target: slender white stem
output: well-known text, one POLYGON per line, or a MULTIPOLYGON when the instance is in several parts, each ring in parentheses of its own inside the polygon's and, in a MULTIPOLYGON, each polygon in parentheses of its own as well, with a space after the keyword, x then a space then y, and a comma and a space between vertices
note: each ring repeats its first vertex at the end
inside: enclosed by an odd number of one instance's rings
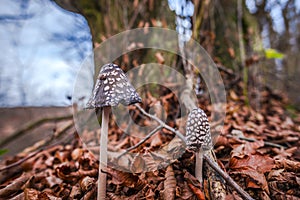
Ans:
POLYGON ((105 200, 106 194, 106 180, 107 176, 105 172, 102 171, 105 170, 106 170, 107 164, 107 153, 108 133, 108 127, 109 119, 110 107, 103 107, 102 114, 101 132, 100 145, 100 150, 99 155, 100 157, 98 183, 98 195, 97 199, 100 200, 105 200))
POLYGON ((195 176, 199 181, 202 186, 203 178, 203 151, 201 148, 200 151, 195 154, 196 158, 195 169, 195 176))

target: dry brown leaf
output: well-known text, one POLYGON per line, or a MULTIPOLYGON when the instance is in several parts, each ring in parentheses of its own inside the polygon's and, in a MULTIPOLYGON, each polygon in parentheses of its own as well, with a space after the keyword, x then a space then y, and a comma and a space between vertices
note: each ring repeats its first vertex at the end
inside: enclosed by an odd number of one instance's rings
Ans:
POLYGON ((70 155, 70 152, 68 151, 58 151, 56 152, 54 157, 60 161, 61 163, 66 162, 67 162, 70 155))
POLYGON ((275 160, 276 166, 278 168, 283 168, 289 171, 295 172, 298 173, 300 172, 300 162, 290 160, 286 159, 282 159, 278 160, 275 160))
POLYGON ((263 147, 264 145, 264 141, 262 140, 258 140, 254 142, 246 142, 244 147, 243 154, 247 155, 254 154, 255 154, 256 150, 259 148, 263 147))
POLYGON ((120 185, 125 186, 130 188, 141 189, 144 185, 143 181, 140 180, 139 177, 131 173, 129 173, 108 168, 106 172, 112 176, 112 183, 116 185, 120 185))
POLYGON ((73 150, 71 154, 71 158, 75 161, 77 160, 83 155, 84 151, 82 148, 77 148, 73 150))
POLYGON ((10 183, 4 187, 0 189, 0 198, 4 198, 4 199, 9 197, 13 194, 20 190, 20 188, 28 181, 31 176, 31 174, 29 173, 23 173, 21 176, 15 179, 10 183))
POLYGON ((80 187, 81 191, 85 192, 89 190, 93 187, 95 183, 95 179, 88 176, 86 176, 80 180, 80 187))
POLYGON ((54 196, 54 195, 48 192, 42 191, 44 192, 42 192, 38 195, 38 199, 41 200, 62 200, 62 198, 54 196))
POLYGON ((81 197, 81 192, 82 194, 79 184, 77 184, 73 186, 70 194, 70 197, 74 199, 77 199, 81 197))
POLYGON ((25 200, 37 200, 39 199, 38 196, 40 192, 34 189, 30 188, 31 189, 27 188, 24 190, 24 192, 25 200))
POLYGON ((200 200, 205 200, 205 196, 203 192, 204 191, 201 191, 197 186, 196 188, 193 184, 189 183, 188 184, 188 185, 193 192, 196 197, 200 200))
POLYGON ((256 170, 261 173, 269 172, 273 167, 275 167, 273 159, 266 155, 263 155, 255 154, 253 155, 249 155, 242 158, 234 157, 231 158, 229 165, 230 169, 234 169, 233 170, 241 168, 251 168, 256 170))
POLYGON ((256 170, 247 168, 248 169, 239 169, 238 171, 230 172, 232 174, 240 174, 240 175, 248 177, 248 179, 246 179, 246 184, 248 188, 262 188, 260 189, 267 191, 269 194, 269 191, 268 184, 265 177, 262 173, 257 172, 256 170))
POLYGON ((157 134, 153 135, 150 139, 151 143, 150 142, 150 146, 154 148, 157 147, 161 146, 163 142, 162 141, 160 135, 161 134, 157 134))
POLYGON ((46 180, 48 185, 49 185, 50 188, 54 187, 53 186, 61 184, 63 181, 63 180, 53 175, 52 175, 45 177, 46 180))
POLYGON ((268 184, 264 175, 264 173, 269 172, 270 172, 273 167, 274 169, 274 160, 269 157, 265 155, 266 156, 264 156, 256 154, 254 155, 247 155, 241 158, 242 157, 233 157, 230 159, 229 166, 232 171, 229 173, 234 174, 240 174, 240 175, 248 177, 247 182, 247 187, 257 188, 258 186, 269 194, 268 184))
POLYGON ((183 200, 188 200, 192 198, 194 196, 196 196, 194 194, 188 185, 188 183, 186 182, 184 182, 184 185, 180 187, 181 189, 180 198, 185 199, 183 200))
POLYGON ((155 194, 150 187, 146 192, 145 194, 146 200, 154 200, 155 198, 155 194))
POLYGON ((145 165, 147 170, 145 171, 153 171, 157 170, 159 165, 162 160, 158 160, 154 159, 152 154, 151 153, 146 151, 143 155, 143 160, 145 161, 145 165))
POLYGON ((279 177, 280 177, 282 173, 284 170, 285 169, 279 169, 275 170, 271 170, 267 177, 268 180, 275 180, 279 177))
POLYGON ((164 187, 163 196, 164 194, 164 199, 168 199, 173 200, 175 199, 176 184, 176 178, 175 178, 173 169, 172 165, 169 165, 166 170, 165 176, 164 187))
POLYGON ((134 173, 141 173, 147 169, 146 164, 143 158, 142 159, 142 154, 138 153, 139 154, 136 154, 132 161, 130 168, 131 172, 134 173))

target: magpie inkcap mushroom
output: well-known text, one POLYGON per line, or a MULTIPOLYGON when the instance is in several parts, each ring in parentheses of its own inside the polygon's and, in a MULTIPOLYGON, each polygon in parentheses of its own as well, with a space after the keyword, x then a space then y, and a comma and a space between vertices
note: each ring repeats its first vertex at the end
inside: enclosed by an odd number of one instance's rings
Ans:
POLYGON ((99 74, 94 88, 93 93, 87 104, 86 108, 102 108, 101 132, 100 145, 100 155, 99 176, 98 191, 97 200, 105 200, 106 196, 106 174, 102 171, 106 168, 107 162, 107 145, 108 125, 109 119, 110 107, 117 106, 120 102, 124 105, 128 105, 136 103, 141 102, 141 98, 137 93, 132 85, 130 84, 126 75, 121 68, 114 64, 110 63, 102 67, 99 74))
POLYGON ((93 93, 87 104, 86 108, 100 108, 104 107, 111 106, 111 107, 116 106, 120 103, 124 105, 128 105, 141 102, 141 98, 138 94, 135 89, 130 83, 126 75, 120 67, 114 64, 111 63, 104 65, 101 69, 99 74, 94 88, 93 93))
POLYGON ((190 112, 188 116, 186 128, 186 132, 187 148, 195 152, 196 152, 200 151, 201 147, 203 150, 209 150, 212 148, 212 144, 210 131, 210 127, 209 125, 207 116, 203 110, 199 108, 195 108, 190 112))

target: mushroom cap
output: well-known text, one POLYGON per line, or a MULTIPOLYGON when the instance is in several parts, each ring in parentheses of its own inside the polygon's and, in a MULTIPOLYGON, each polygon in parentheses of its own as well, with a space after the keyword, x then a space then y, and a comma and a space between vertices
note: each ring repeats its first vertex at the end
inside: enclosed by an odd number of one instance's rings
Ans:
POLYGON ((210 129, 207 116, 203 110, 199 108, 195 108, 189 113, 186 126, 186 134, 187 148, 191 150, 196 152, 200 150, 201 148, 205 150, 208 150, 212 148, 212 144, 211 140, 210 129))
POLYGON ((120 67, 114 64, 110 63, 103 66, 100 71, 94 88, 93 93, 87 104, 87 108, 99 108, 109 106, 117 106, 120 102, 124 105, 128 105, 140 102, 142 101, 141 98, 136 91, 134 87, 130 84, 126 75, 120 67))

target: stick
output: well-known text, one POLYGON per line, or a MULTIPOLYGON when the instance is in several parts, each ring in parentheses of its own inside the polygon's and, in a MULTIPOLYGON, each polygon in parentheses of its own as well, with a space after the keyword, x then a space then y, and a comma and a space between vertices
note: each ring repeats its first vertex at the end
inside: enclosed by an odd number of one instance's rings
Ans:
POLYGON ((68 137, 70 136, 68 135, 63 142, 60 141, 53 144, 49 146, 46 146, 42 147, 39 149, 35 151, 30 153, 25 157, 9 165, 5 166, 1 168, 0 167, 0 172, 6 170, 7 170, 14 167, 18 166, 29 159, 46 150, 56 146, 62 143, 65 144, 69 143, 68 137))
POLYGON ((11 195, 19 190, 26 182, 31 176, 32 178, 32 174, 28 173, 23 173, 23 174, 8 185, 1 189, 0 190, 0 198, 3 199, 8 199, 10 195, 11 195))
POLYGON ((11 135, 4 139, 5 140, 0 141, 0 148, 14 140, 19 137, 26 133, 26 132, 35 128, 43 124, 44 123, 52 121, 59 121, 71 119, 73 118, 73 115, 68 115, 66 116, 56 117, 52 117, 40 119, 31 123, 24 127, 19 130, 18 130, 11 135))
MULTIPOLYGON (((226 135, 226 137, 231 138, 236 138, 247 141, 252 142, 254 142, 258 141, 258 140, 251 138, 242 137, 238 136, 226 135)), ((268 146, 280 148, 284 149, 287 148, 281 145, 270 142, 264 141, 264 144, 268 146)))
POLYGON ((164 128, 174 133, 185 143, 186 143, 186 139, 185 138, 180 132, 169 126, 162 121, 158 118, 157 117, 147 113, 144 109, 137 104, 134 105, 146 116, 158 122, 162 128, 164 128))
POLYGON ((0 172, 6 170, 7 170, 16 166, 19 166, 20 164, 33 157, 44 150, 45 149, 41 149, 35 152, 30 153, 29 155, 19 160, 18 161, 6 166, 2 167, 0 170, 0 172))
MULTIPOLYGON (((24 153, 29 153, 35 151, 40 148, 41 148, 46 145, 49 145, 52 141, 57 140, 66 133, 70 128, 74 127, 74 122, 72 121, 60 130, 58 130, 49 137, 43 140, 41 140, 37 142, 33 145, 29 147, 28 147, 21 152, 24 153)), ((66 140, 61 140, 64 141, 66 140)))
POLYGON ((159 130, 163 127, 161 126, 159 126, 157 127, 148 134, 147 135, 144 139, 140 141, 136 144, 135 145, 128 148, 127 148, 125 152, 121 153, 118 157, 119 158, 124 155, 128 153, 130 151, 138 147, 142 144, 147 140, 159 130))
POLYGON ((218 166, 216 162, 212 161, 205 153, 203 156, 204 159, 211 167, 213 169, 221 175, 225 181, 235 189, 244 199, 249 200, 254 200, 251 196, 238 185, 233 179, 218 166))
MULTIPOLYGON (((204 153, 203 157, 212 168, 213 169, 221 175, 227 183, 231 185, 244 199, 249 200, 254 200, 251 196, 240 187, 235 181, 216 164, 217 163, 213 161, 205 154, 204 153)), ((167 129, 173 132, 182 139, 183 135, 178 131, 170 127, 156 117, 148 113, 138 105, 136 104, 135 106, 146 116, 158 122, 162 127, 167 129), (174 132, 176 131, 177 133, 174 132)), ((183 141, 186 142, 185 138, 183 138, 183 141)))

